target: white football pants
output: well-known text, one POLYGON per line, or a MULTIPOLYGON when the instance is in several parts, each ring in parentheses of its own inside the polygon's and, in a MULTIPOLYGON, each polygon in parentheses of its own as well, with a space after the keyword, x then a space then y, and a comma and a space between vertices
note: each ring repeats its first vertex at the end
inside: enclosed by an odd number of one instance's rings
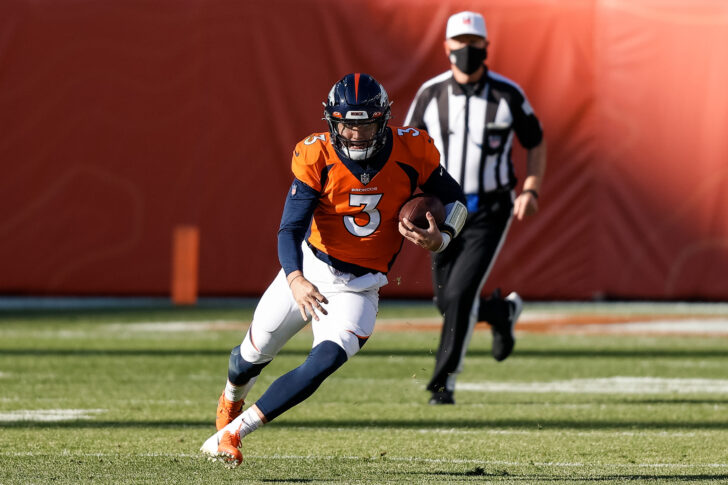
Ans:
MULTIPOLYGON (((303 245, 303 273, 305 278, 315 285, 328 300, 328 304, 322 304, 329 314, 325 315, 318 312, 319 320, 312 319, 313 341, 312 348, 326 340, 334 342, 344 349, 349 359, 360 350, 360 339, 366 339, 372 334, 378 309, 378 289, 389 282, 383 273, 369 273, 360 277, 338 271, 314 256, 305 241, 303 245)), ((240 347, 241 355, 248 362, 259 364, 272 360, 288 340, 301 330, 308 323, 301 318, 300 311, 292 295, 282 269, 263 295, 255 310, 253 320, 240 347)))

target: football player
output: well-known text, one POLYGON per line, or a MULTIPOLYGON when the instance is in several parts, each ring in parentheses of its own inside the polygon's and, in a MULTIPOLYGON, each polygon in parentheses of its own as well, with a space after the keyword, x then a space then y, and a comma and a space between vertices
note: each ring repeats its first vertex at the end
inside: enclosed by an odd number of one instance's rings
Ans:
POLYGON ((241 344, 231 351, 227 383, 219 399, 216 423, 218 431, 203 444, 201 451, 235 467, 243 460, 239 448, 243 437, 309 397, 326 378, 360 350, 372 333, 378 308, 378 291, 387 281, 386 275, 402 246, 403 237, 431 251, 442 251, 461 230, 467 216, 461 187, 439 164, 440 156, 427 132, 411 128, 389 127, 390 103, 384 88, 370 75, 352 72, 336 82, 329 93, 324 112, 329 132, 312 134, 297 144, 292 155, 293 182, 289 189, 278 234, 278 254, 282 269, 262 297, 254 313, 253 320, 241 344), (314 337, 312 349, 304 363, 275 380, 257 401, 242 412, 244 400, 261 371, 276 355, 287 341, 307 324, 310 318, 314 337), (418 187, 425 192, 436 195, 446 206, 446 220, 439 228, 428 212, 429 228, 420 229, 406 220, 398 222, 399 209, 418 187))

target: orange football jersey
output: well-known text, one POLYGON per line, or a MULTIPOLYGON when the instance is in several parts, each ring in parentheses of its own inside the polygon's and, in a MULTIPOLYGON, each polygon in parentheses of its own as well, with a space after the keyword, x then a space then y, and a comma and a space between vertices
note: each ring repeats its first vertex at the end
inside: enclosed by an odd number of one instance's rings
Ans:
POLYGON ((338 156, 332 144, 328 132, 313 134, 296 145, 292 159, 292 170, 295 177, 321 194, 318 204, 314 212, 308 242, 317 249, 338 260, 386 273, 401 247, 403 239, 398 230, 398 214, 401 206, 413 193, 415 186, 421 186, 439 166, 440 156, 430 136, 424 131, 412 128, 391 127, 393 144, 389 158, 379 171, 369 179, 353 174, 338 156))

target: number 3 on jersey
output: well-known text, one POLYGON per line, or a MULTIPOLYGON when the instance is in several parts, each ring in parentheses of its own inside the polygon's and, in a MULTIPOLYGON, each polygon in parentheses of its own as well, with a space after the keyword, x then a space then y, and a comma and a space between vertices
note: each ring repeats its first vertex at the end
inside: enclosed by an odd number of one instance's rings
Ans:
POLYGON ((368 223, 363 226, 357 224, 354 216, 343 216, 345 228, 352 234, 359 237, 365 237, 374 233, 381 223, 381 217, 380 212, 376 208, 383 194, 349 194, 349 206, 354 207, 359 207, 364 206, 361 211, 368 215, 369 219, 368 223))

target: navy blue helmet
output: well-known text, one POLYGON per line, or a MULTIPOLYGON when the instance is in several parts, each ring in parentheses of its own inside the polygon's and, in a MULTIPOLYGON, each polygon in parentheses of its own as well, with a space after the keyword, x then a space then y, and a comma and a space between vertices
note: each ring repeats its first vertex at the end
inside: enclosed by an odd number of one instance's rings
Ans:
POLYGON ((380 83, 371 76, 364 73, 352 73, 345 76, 335 84, 330 91, 325 105, 324 118, 328 122, 331 139, 335 147, 352 160, 366 160, 375 155, 385 145, 387 123, 391 116, 390 103, 386 92, 380 83), (341 135, 339 129, 340 124, 350 127, 375 124, 376 129, 370 139, 353 141, 341 135))

